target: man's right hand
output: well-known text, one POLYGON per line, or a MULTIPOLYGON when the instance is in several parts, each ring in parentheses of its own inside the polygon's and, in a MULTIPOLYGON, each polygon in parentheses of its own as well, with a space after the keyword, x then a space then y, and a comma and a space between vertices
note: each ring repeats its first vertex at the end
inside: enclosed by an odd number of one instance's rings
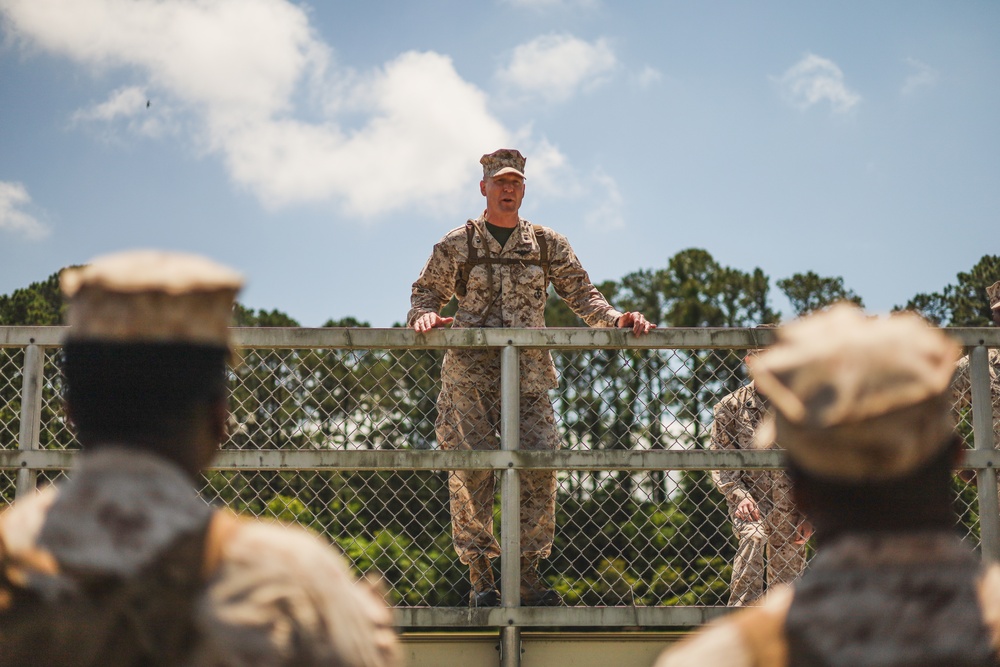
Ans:
POLYGON ((438 313, 431 312, 420 316, 413 322, 412 329, 418 333, 422 333, 432 329, 445 326, 451 323, 455 319, 452 317, 441 317, 438 313))
POLYGON ((761 517, 757 504, 752 498, 746 498, 739 503, 735 511, 736 518, 746 521, 759 521, 761 517))

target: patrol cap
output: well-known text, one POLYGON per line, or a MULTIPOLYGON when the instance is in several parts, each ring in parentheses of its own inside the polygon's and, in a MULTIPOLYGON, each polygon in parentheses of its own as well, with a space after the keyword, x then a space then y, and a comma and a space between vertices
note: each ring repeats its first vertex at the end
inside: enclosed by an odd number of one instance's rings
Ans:
POLYGON ((987 296, 991 309, 996 309, 1000 308, 1000 281, 998 281, 986 288, 987 296))
POLYGON ((492 153, 483 155, 480 161, 483 167, 484 180, 493 177, 509 173, 513 173, 525 179, 524 171, 526 159, 520 152, 514 149, 500 149, 492 153))
POLYGON ((902 476, 928 461, 947 444, 954 429, 949 387, 960 349, 957 343, 910 312, 880 319, 866 316, 859 308, 843 303, 780 328, 776 345, 747 362, 758 390, 770 400, 774 413, 758 431, 755 447, 767 447, 772 443, 787 450, 790 457, 802 468, 817 475, 851 481, 870 481, 902 476))
POLYGON ((61 287, 68 300, 67 324, 70 328, 68 340, 124 343, 188 343, 228 347, 230 325, 235 297, 243 283, 242 277, 235 271, 198 255, 147 250, 139 250, 101 256, 84 266, 63 271, 60 277, 61 287))

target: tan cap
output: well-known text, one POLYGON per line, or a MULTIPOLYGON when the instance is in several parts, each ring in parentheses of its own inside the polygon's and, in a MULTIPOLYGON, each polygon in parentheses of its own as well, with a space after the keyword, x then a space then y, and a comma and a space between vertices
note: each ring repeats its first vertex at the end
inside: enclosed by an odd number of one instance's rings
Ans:
POLYGON ((483 166, 484 180, 488 178, 510 173, 516 174, 525 179, 524 172, 526 158, 518 151, 514 149, 500 149, 492 153, 483 155, 480 162, 483 166))
POLYGON ((227 346, 235 296, 244 283, 242 277, 233 270, 196 255, 155 251, 131 251, 99 257, 83 267, 67 269, 60 276, 61 287, 69 302, 67 317, 70 340, 97 340, 117 342, 182 342, 227 346))
POLYGON ((990 304, 991 309, 995 309, 1000 308, 1000 281, 998 281, 986 288, 987 297, 990 304))
POLYGON ((794 322, 778 330, 778 343, 747 363, 759 391, 769 399, 775 413, 758 432, 756 446, 767 447, 773 443, 788 450, 790 456, 805 469, 824 476, 854 480, 877 480, 906 474, 928 460, 946 444, 954 428, 950 407, 950 382, 960 350, 957 343, 910 312, 881 319, 868 317, 856 307, 842 304, 794 322))

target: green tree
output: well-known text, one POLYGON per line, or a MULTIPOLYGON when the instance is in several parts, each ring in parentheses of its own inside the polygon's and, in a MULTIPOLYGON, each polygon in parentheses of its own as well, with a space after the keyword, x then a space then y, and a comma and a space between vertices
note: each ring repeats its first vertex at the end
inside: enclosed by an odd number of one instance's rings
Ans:
POLYGON ((821 309, 840 301, 850 301, 863 308, 862 298, 851 290, 844 287, 843 277, 822 277, 812 271, 804 273, 797 273, 788 278, 778 280, 776 284, 789 300, 796 316, 802 316, 814 311, 821 309))
POLYGON ((9 295, 0 295, 0 326, 46 326, 62 324, 65 312, 65 306, 59 286, 59 276, 61 272, 55 272, 43 281, 32 283, 26 288, 17 289, 9 295))
POLYGON ((903 306, 896 306, 894 310, 912 310, 918 312, 930 321, 940 326, 989 326, 992 320, 991 311, 985 289, 1000 279, 1000 255, 984 255, 967 273, 963 272, 958 273, 956 283, 947 285, 939 292, 927 293, 918 293, 903 306))
MULTIPOLYGON (((61 272, 55 272, 44 280, 13 291, 10 295, 0 295, 0 326, 50 326, 63 324, 66 307, 59 286, 59 276, 61 272)), ((45 354, 45 367, 44 372, 47 382, 43 385, 42 430, 38 437, 43 448, 64 448, 73 445, 74 439, 62 409, 59 397, 62 385, 58 367, 61 363, 61 350, 47 350, 45 354)), ((0 448, 16 448, 20 424, 21 400, 21 371, 24 361, 24 351, 20 349, 0 349, 0 372, 5 377, 0 383, 0 448)))

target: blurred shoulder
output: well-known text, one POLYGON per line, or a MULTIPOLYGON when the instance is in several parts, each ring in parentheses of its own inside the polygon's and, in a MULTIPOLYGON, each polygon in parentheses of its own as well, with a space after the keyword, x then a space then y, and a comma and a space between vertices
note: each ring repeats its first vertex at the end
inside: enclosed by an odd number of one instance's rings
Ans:
POLYGON ((781 667, 787 663, 787 646, 784 635, 784 624, 793 596, 791 587, 782 586, 769 593, 761 605, 734 613, 709 625, 703 630, 665 651, 653 667, 703 667, 707 665, 725 665, 729 667, 781 667))
POLYGON ((389 665, 398 664, 399 652, 391 611, 372 585, 355 577, 341 554, 318 537, 301 528, 270 522, 241 520, 222 547, 219 565, 211 579, 199 613, 200 625, 206 638, 206 650, 213 655, 236 651, 263 664, 270 664, 268 656, 285 656, 278 664, 306 664, 389 665))

